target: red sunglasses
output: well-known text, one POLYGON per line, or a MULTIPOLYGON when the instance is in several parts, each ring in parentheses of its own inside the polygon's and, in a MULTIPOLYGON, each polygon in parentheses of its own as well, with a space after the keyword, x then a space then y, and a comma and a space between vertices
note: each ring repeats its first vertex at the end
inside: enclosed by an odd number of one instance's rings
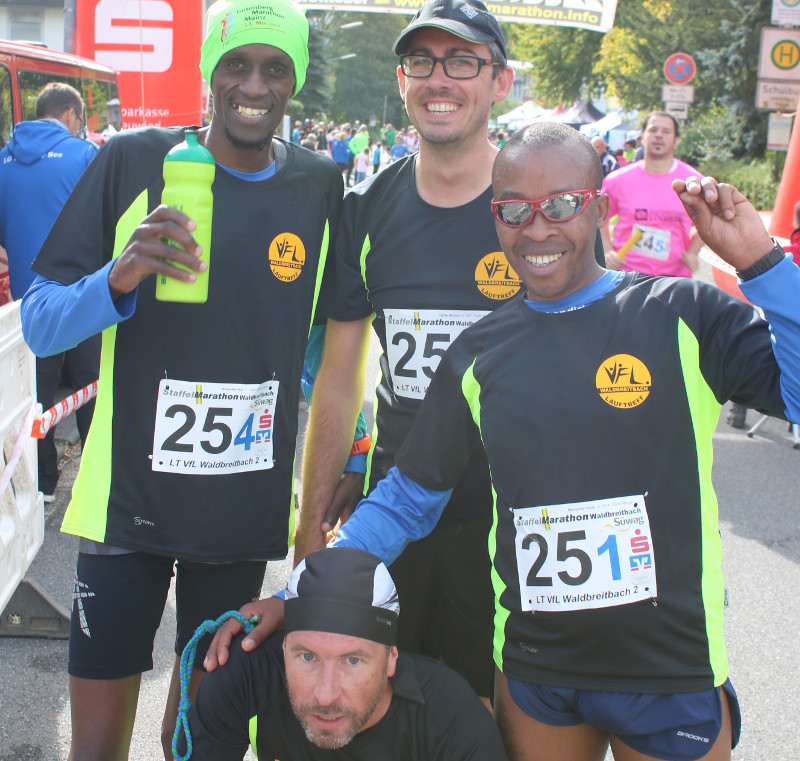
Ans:
POLYGON ((521 227, 532 223, 537 208, 549 220, 553 222, 562 222, 573 218, 585 208, 591 200, 600 195, 600 191, 596 189, 583 189, 554 194, 538 200, 531 200, 515 199, 498 201, 493 199, 491 203, 492 212, 497 220, 502 224, 509 227, 521 227))

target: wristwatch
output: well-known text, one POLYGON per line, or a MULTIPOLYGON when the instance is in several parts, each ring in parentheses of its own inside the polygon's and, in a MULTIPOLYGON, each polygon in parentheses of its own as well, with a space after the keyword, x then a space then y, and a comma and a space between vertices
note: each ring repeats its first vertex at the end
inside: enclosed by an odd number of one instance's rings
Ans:
POLYGON ((743 281, 748 281, 762 274, 784 259, 785 253, 779 244, 773 240, 774 244, 773 249, 744 270, 737 270, 738 277, 743 281))

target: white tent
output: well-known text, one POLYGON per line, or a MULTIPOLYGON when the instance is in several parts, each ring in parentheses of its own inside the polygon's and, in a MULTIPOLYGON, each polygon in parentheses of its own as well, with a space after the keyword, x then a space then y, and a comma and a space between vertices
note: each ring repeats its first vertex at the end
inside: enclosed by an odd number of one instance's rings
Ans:
POLYGON ((498 117, 497 122, 506 125, 510 132, 525 126, 546 111, 530 99, 518 107, 507 113, 498 117))
POLYGON ((582 133, 590 137, 596 135, 603 135, 619 126, 623 121, 623 117, 621 113, 617 112, 610 112, 597 121, 590 123, 581 125, 580 130, 582 133))

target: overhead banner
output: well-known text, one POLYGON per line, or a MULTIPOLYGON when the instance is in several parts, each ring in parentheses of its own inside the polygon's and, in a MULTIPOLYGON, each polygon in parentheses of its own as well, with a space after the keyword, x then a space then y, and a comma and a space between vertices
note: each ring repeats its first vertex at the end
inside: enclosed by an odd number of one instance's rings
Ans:
POLYGON ((76 0, 75 53, 95 60, 119 71, 119 94, 123 129, 147 125, 166 126, 200 124, 202 79, 199 69, 199 57, 203 34, 203 3, 184 0, 76 0))
MULTIPOLYGON (((492 0, 484 0, 490 12, 502 21, 555 25, 582 28, 600 32, 607 32, 612 29, 618 0, 501 0, 496 2, 492 0)), ((373 12, 415 14, 428 0, 332 0, 328 2, 318 2, 314 0, 297 0, 300 5, 307 9, 340 10, 373 12)))

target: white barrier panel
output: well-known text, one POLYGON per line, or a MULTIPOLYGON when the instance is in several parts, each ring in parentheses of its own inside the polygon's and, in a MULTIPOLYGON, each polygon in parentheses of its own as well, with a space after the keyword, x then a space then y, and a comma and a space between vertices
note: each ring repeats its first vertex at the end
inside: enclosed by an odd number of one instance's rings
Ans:
POLYGON ((19 301, 0 307, 0 435, 2 439, 3 457, 0 461, 0 612, 4 609, 42 544, 44 537, 44 510, 43 497, 37 490, 37 441, 30 436, 32 420, 37 411, 35 388, 35 358, 23 341, 19 313, 19 301))

